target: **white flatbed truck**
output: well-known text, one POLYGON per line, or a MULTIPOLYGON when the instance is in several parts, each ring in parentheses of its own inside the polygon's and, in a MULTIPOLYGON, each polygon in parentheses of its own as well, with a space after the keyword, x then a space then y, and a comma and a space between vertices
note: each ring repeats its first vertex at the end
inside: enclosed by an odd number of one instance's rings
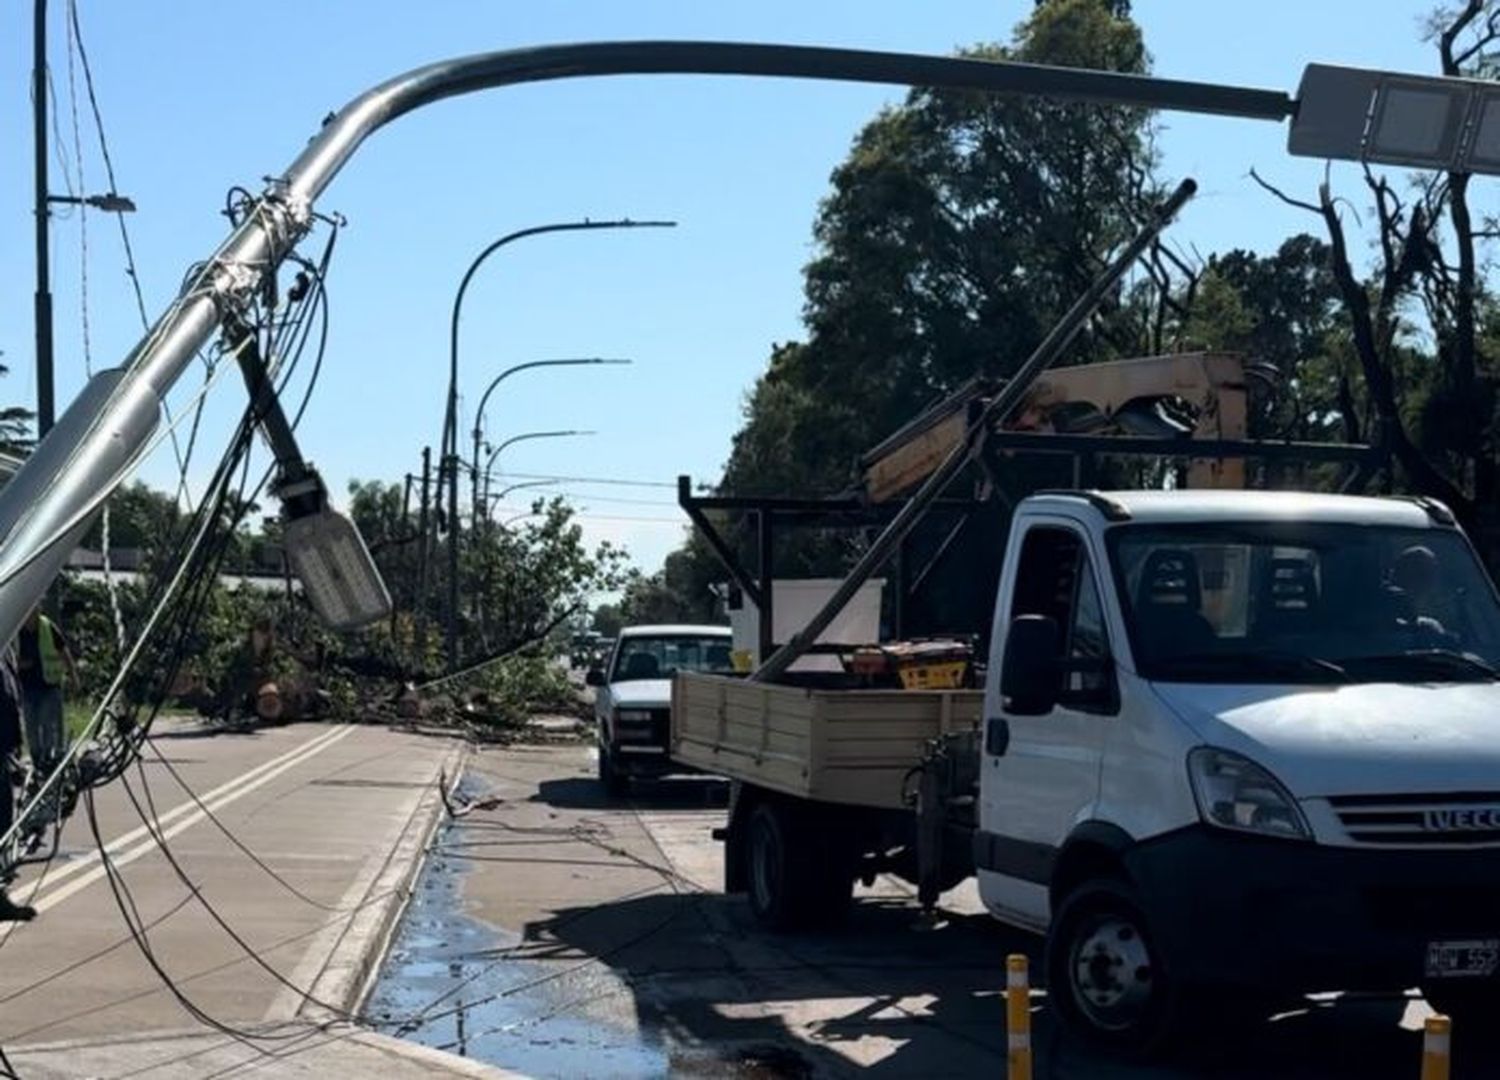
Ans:
POLYGON ((1045 981, 1062 1018, 1102 1042, 1136 1049, 1161 1043, 1190 1012, 1322 990, 1421 988, 1447 1012, 1500 1008, 1500 599, 1469 542, 1443 506, 1427 500, 1237 491, 1043 493, 1016 505, 999 581, 984 692, 833 690, 684 674, 673 687, 672 755, 732 781, 725 870, 728 890, 747 892, 755 915, 774 928, 829 921, 848 906, 854 881, 890 871, 919 882, 926 902, 973 872, 985 907, 1000 920, 1047 935, 1045 981))

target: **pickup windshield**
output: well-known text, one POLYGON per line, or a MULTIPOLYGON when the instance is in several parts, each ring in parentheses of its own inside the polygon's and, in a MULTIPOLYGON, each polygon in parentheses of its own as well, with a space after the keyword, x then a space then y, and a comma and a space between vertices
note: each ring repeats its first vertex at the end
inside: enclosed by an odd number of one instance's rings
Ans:
POLYGON ((610 682, 670 678, 680 671, 711 673, 728 673, 732 671, 731 642, 729 636, 699 636, 674 635, 670 636, 632 636, 621 639, 610 682))
POLYGON ((1287 521, 1271 523, 1125 526, 1110 531, 1110 554, 1137 666, 1145 677, 1173 681, 1258 683, 1459 682, 1495 680, 1500 665, 1500 606, 1492 583, 1462 534, 1451 528, 1413 528, 1287 521))

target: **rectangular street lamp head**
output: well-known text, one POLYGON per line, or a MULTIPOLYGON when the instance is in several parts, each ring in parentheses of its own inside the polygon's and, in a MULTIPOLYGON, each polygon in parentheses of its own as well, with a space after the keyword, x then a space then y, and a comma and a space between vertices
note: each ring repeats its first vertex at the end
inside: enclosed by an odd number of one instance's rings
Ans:
POLYGON ((389 593, 357 528, 351 519, 325 506, 318 510, 287 519, 284 531, 287 556, 312 606, 327 625, 336 630, 355 630, 389 616, 391 608, 389 593))
POLYGON ((1467 173, 1500 173, 1500 87, 1482 80, 1420 76, 1314 64, 1305 69, 1287 145, 1293 155, 1347 160, 1467 173))

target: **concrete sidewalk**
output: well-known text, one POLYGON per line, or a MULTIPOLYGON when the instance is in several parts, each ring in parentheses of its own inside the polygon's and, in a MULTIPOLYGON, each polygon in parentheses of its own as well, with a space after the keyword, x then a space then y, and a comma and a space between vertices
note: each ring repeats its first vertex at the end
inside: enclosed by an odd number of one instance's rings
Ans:
POLYGON ((146 941, 138 944, 127 930, 83 817, 70 823, 59 859, 43 874, 32 868, 11 891, 19 900, 34 897, 40 914, 34 922, 0 928, 0 1042, 22 1076, 204 1076, 226 1069, 274 1069, 269 1075, 365 1076, 467 1075, 433 1067, 431 1055, 346 1025, 333 1040, 320 1032, 329 1021, 345 1019, 367 992, 442 812, 438 781, 457 774, 462 748, 455 740, 415 735, 378 725, 296 724, 237 733, 164 723, 145 758, 142 771, 99 791, 101 829, 145 928, 146 941), (141 955, 146 944, 178 990, 203 1012, 241 1031, 279 1025, 296 1037, 248 1044, 199 1027, 141 955), (188 880, 180 879, 161 851, 166 842, 188 880), (200 902, 200 896, 242 941, 237 943, 200 902), (269 1057, 256 1046, 297 1052, 269 1057))
POLYGON ((177 1080, 250 1075, 267 1080, 286 1078, 332 1078, 377 1077, 381 1080, 418 1080, 422 1078, 468 1078, 472 1080, 510 1080, 519 1074, 348 1025, 292 1029, 282 1045, 261 1049, 204 1029, 80 1040, 29 1047, 8 1052, 17 1074, 31 1080, 74 1080, 145 1075, 162 1080, 177 1080))

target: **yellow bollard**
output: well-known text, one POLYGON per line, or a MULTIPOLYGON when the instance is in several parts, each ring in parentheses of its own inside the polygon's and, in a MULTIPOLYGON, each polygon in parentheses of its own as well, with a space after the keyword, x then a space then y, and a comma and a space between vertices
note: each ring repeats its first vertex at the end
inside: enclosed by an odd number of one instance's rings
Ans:
MULTIPOLYGON (((1007 978, 1006 1001, 1007 1008, 1008 1080, 1032 1080, 1032 1058, 1030 1018, 1030 996, 1027 958, 1020 954, 1012 954, 1007 959, 1007 978)), ((1447 1077, 1444 1071, 1442 1080, 1447 1077)))
POLYGON ((1435 1015, 1425 1021, 1421 1080, 1449 1080, 1450 1069, 1451 1021, 1447 1016, 1435 1015))

